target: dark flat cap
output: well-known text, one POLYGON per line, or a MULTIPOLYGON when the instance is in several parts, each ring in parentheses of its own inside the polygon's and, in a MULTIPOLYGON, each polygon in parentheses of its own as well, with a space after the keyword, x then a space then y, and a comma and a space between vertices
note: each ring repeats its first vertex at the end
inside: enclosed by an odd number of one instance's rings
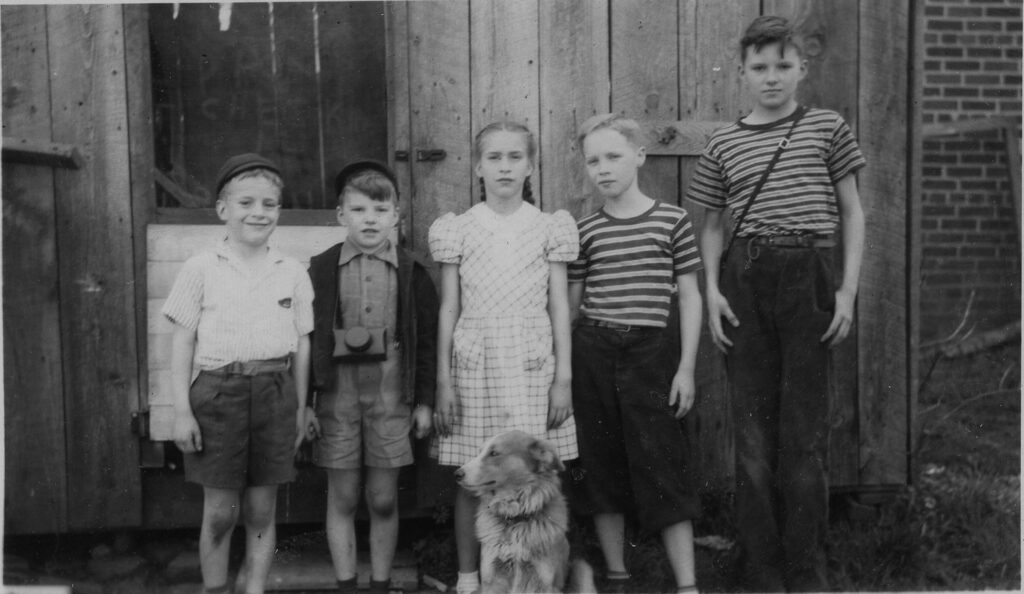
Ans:
POLYGON ((219 195, 223 187, 234 177, 246 171, 259 168, 271 170, 280 177, 281 173, 277 165, 268 159, 260 155, 253 153, 245 153, 229 157, 218 172, 217 177, 215 195, 219 195))
POLYGON ((335 195, 339 196, 344 188, 349 178, 360 171, 369 170, 377 171, 383 174, 392 184, 395 188, 397 197, 398 185, 397 179, 394 173, 385 163, 371 159, 359 159, 344 166, 337 175, 335 179, 335 195))

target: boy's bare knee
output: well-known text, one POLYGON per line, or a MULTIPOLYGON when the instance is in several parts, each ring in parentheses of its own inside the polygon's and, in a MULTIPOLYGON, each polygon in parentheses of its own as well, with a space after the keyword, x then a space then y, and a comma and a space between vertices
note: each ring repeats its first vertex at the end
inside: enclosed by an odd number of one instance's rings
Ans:
POLYGON ((212 539, 217 542, 230 535, 237 523, 239 515, 238 506, 207 510, 207 516, 205 520, 210 532, 212 539))
POLYGON ((374 515, 380 517, 385 517, 393 515, 397 509, 397 499, 395 493, 388 492, 381 490, 367 490, 366 496, 368 509, 374 515))

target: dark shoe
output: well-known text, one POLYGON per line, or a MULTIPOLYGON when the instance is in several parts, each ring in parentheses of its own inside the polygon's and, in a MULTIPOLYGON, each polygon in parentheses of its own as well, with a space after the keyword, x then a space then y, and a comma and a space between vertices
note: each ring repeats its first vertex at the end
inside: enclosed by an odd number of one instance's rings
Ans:
POLYGON ((371 579, 368 592, 370 594, 390 594, 403 592, 402 588, 397 587, 391 584, 390 579, 379 581, 371 579))
POLYGON ((357 594, 358 590, 358 580, 357 576, 352 576, 354 577, 344 580, 337 580, 338 590, 338 594, 357 594))

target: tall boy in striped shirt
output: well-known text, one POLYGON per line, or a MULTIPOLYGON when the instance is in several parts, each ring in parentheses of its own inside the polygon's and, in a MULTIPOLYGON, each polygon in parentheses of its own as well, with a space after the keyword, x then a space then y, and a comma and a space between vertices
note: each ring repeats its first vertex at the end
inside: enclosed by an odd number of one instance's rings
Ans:
POLYGON ((846 122, 835 112, 799 106, 794 95, 808 68, 789 22, 776 16, 756 18, 742 37, 740 74, 754 102, 753 110, 741 120, 716 132, 705 147, 688 191, 688 198, 707 208, 700 240, 705 268, 709 328, 715 345, 726 354, 736 439, 735 522, 743 555, 741 569, 747 586, 759 591, 828 590, 824 549, 828 512, 827 460, 829 433, 828 350, 843 340, 850 330, 864 243, 864 220, 854 174, 866 164, 846 122), (843 269, 840 286, 835 286, 831 249, 837 225, 842 235, 843 269), (727 207, 741 220, 732 230, 733 244, 723 251, 727 207), (780 157, 755 196, 756 187, 777 150, 780 157))
POLYGON ((595 527, 607 566, 602 591, 634 591, 624 561, 625 515, 634 516, 642 530, 661 534, 679 592, 696 592, 691 520, 701 511, 687 462, 684 439, 679 421, 691 408, 695 397, 694 371, 702 309, 697 277, 701 264, 687 212, 676 206, 658 202, 640 192, 636 176, 646 157, 637 123, 618 114, 594 116, 582 124, 579 140, 589 177, 604 201, 603 208, 579 221, 580 257, 569 268, 571 313, 579 315, 572 343, 573 401, 586 488, 595 513, 595 527), (678 286, 678 317, 672 314, 672 293, 678 286), (678 347, 676 332, 681 335, 681 353, 678 347))

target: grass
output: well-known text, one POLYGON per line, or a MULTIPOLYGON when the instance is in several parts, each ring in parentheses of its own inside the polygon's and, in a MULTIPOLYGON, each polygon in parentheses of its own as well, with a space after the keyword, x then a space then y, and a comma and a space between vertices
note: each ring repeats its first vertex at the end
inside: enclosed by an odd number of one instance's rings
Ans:
MULTIPOLYGON (((835 591, 1021 590, 1020 474, 1020 347, 1015 343, 960 359, 922 362, 922 381, 918 405, 918 431, 913 453, 912 483, 894 498, 876 506, 836 505, 830 526, 828 548, 830 582, 835 591)), ((450 509, 441 508, 432 523, 415 538, 414 550, 423 571, 452 585, 456 574, 454 543, 450 531, 450 509)), ((627 561, 640 592, 672 592, 674 584, 658 538, 628 538, 627 561)), ((736 550, 697 547, 697 571, 702 592, 737 592, 735 578, 736 550)), ((730 515, 730 496, 726 493, 704 494, 705 515, 694 525, 697 538, 714 535, 731 542, 734 532, 730 515)), ((576 520, 572 527, 574 549, 600 569, 601 555, 589 523, 576 520)))

